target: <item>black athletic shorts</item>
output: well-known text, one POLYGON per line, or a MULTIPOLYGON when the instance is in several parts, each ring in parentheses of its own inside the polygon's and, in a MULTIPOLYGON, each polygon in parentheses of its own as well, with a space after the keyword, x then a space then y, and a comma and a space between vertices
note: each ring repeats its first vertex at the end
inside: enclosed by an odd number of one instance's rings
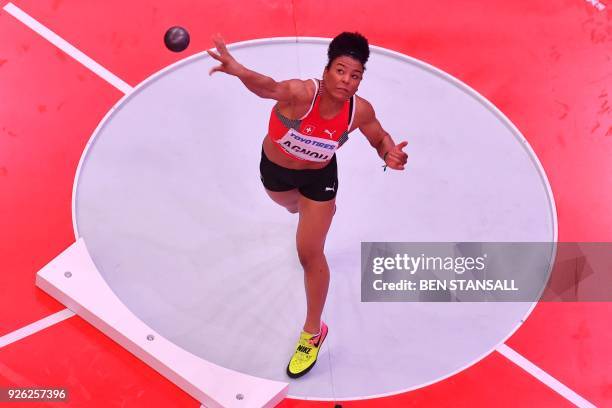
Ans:
POLYGON ((263 184, 266 189, 277 192, 288 191, 297 188, 302 195, 310 199, 317 201, 328 201, 336 197, 338 186, 336 155, 334 154, 330 162, 324 167, 320 169, 305 169, 301 170, 289 169, 278 165, 269 160, 262 149, 260 165, 260 177, 263 184))

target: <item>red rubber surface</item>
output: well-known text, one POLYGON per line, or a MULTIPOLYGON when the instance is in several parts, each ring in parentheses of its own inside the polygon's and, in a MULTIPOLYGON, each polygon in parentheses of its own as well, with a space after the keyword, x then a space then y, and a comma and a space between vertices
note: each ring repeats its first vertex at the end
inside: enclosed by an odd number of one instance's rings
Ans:
MULTIPOLYGON (((122 347, 105 336, 85 321, 75 316, 24 339, 0 349, 0 386, 16 386, 25 387, 32 386, 63 387, 68 389, 68 403, 45 403, 44 406, 71 407, 200 407, 199 403, 122 347)), ((40 403, 26 403, 12 404, 7 405, 18 407, 30 407, 41 406, 40 403)))
POLYGON ((64 308, 33 285, 36 272, 73 242, 71 199, 74 176, 83 148, 97 125, 109 109, 123 94, 110 86, 104 81, 3 11, 0 16, 0 94, 0 198, 0 336, 64 308))

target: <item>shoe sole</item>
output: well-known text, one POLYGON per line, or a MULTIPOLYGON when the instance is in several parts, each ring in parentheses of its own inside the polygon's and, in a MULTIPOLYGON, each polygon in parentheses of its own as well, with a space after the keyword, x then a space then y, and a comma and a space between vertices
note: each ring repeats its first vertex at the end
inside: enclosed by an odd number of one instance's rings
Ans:
MULTIPOLYGON (((294 373, 290 372, 289 368, 290 362, 287 367, 286 372, 289 377, 293 379, 298 378, 308 373, 315 365, 318 359, 318 355, 317 353, 317 357, 313 363, 313 364, 303 371, 299 373, 294 373)), ((327 330, 324 337, 322 338, 320 343, 319 348, 320 349, 325 341, 329 331, 329 329, 327 329, 327 330)))

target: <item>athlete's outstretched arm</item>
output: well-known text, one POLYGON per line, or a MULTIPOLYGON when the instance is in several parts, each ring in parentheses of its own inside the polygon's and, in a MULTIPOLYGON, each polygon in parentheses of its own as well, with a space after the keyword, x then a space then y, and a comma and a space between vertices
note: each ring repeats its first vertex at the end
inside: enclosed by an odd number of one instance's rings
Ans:
POLYGON ((290 102, 302 99, 309 100, 308 89, 306 85, 306 81, 295 79, 278 82, 269 77, 248 69, 236 61, 227 49, 224 41, 221 36, 217 34, 213 38, 218 54, 208 49, 207 53, 213 58, 222 64, 212 68, 209 73, 209 76, 216 72, 221 72, 238 77, 248 89, 260 97, 285 102, 290 102))
POLYGON ((386 165, 396 170, 403 170, 409 156, 402 150, 408 143, 406 140, 396 145, 392 138, 382 127, 380 123, 377 119, 373 107, 369 102, 362 98, 358 97, 356 117, 357 125, 361 132, 365 135, 372 147, 376 149, 379 156, 384 160, 386 165))

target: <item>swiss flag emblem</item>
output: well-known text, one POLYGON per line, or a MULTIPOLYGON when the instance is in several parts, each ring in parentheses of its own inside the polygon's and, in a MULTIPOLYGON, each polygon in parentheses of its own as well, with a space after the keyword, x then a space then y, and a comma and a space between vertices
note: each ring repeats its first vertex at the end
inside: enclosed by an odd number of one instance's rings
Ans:
POLYGON ((303 129, 303 133, 306 135, 312 135, 315 129, 315 126, 308 124, 306 125, 305 125, 303 129))

